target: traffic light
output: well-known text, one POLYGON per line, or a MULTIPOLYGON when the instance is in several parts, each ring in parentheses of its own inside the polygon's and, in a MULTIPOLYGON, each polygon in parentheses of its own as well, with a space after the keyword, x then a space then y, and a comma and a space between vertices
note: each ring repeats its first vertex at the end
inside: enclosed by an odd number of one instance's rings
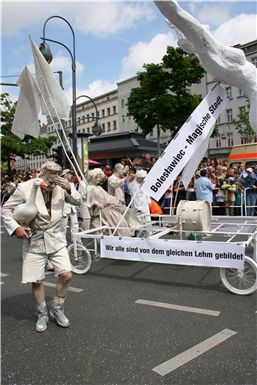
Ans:
POLYGON ((52 149, 53 153, 53 157, 56 162, 62 166, 63 164, 63 151, 62 146, 58 146, 52 149))

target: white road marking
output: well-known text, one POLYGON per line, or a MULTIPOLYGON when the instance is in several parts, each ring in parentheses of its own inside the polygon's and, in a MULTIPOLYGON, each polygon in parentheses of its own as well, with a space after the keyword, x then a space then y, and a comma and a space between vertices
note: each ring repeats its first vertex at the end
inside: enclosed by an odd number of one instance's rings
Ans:
POLYGON ((194 307, 182 306, 174 304, 163 303, 161 302, 151 301, 139 299, 140 300, 135 301, 136 304, 140 304, 147 305, 164 308, 176 310, 180 311, 189 312, 207 315, 218 317, 220 313, 220 311, 216 311, 207 309, 196 308, 194 307))
POLYGON ((1 278, 2 277, 6 277, 10 275, 5 273, 4 273, 0 273, 1 278))
MULTIPOLYGON (((74 292, 78 292, 78 293, 83 291, 83 289, 81 289, 70 286, 68 289, 70 291, 74 292)), ((44 285, 50 287, 56 287, 56 284, 49 282, 44 281, 44 285)))
POLYGON ((224 329, 224 330, 205 340, 191 348, 152 369, 154 371, 160 375, 163 376, 173 371, 179 367, 185 364, 218 345, 237 333, 229 329, 224 329))

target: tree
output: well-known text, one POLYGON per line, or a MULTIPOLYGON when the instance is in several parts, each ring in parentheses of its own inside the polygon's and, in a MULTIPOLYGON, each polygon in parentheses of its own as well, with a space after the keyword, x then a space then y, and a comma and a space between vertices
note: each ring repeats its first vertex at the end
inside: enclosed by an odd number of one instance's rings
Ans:
POLYGON ((143 66, 145 70, 137 74, 140 85, 139 87, 132 89, 131 93, 128 99, 128 115, 132 116, 142 131, 145 135, 149 134, 157 124, 161 125, 163 131, 170 130, 173 136, 177 132, 197 106, 201 100, 199 96, 191 94, 189 88, 193 83, 200 83, 202 77, 205 71, 200 65, 198 60, 194 55, 190 55, 186 53, 180 48, 167 47, 167 53, 162 59, 162 63, 158 64, 146 64, 143 66))
POLYGON ((27 155, 34 155, 43 154, 47 155, 51 147, 56 140, 56 137, 54 136, 34 138, 26 134, 23 141, 11 132, 11 128, 15 113, 16 105, 17 103, 12 102, 9 97, 8 93, 4 93, 0 95, 1 115, 1 155, 2 161, 7 162, 8 171, 11 171, 10 161, 16 156, 20 156, 24 159, 27 155))
POLYGON ((254 137, 255 137, 255 133, 251 126, 250 127, 249 118, 249 106, 244 110, 239 113, 238 118, 233 120, 234 126, 235 124, 235 129, 237 130, 240 135, 246 138, 248 143, 250 143, 252 142, 254 137))

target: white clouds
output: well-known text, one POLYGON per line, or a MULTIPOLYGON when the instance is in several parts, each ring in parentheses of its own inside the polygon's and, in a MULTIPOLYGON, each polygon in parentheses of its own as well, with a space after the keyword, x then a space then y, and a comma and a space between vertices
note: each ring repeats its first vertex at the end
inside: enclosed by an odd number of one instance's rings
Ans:
POLYGON ((215 28, 220 25, 226 21, 230 18, 231 6, 229 3, 222 4, 218 3, 212 4, 214 3, 209 3, 203 5, 197 14, 196 18, 200 23, 205 25, 208 24, 212 29, 215 28))
POLYGON ((101 2, 89 2, 85 1, 75 2, 46 2, 42 1, 38 2, 27 2, 4 2, 2 5, 2 34, 7 37, 15 36, 22 33, 26 28, 43 23, 51 15, 58 14, 68 18, 74 28, 85 33, 91 33, 92 35, 104 37, 119 31, 126 30, 134 26, 139 20, 152 21, 155 17, 153 9, 149 3, 136 1, 132 2, 113 1, 101 2))
MULTIPOLYGON (((242 3, 242 10, 244 10, 244 2, 239 3, 232 0, 226 2, 222 1, 211 1, 204 3, 201 1, 195 1, 188 3, 189 12, 203 25, 208 25, 208 30, 220 41, 224 44, 229 45, 241 44, 249 42, 257 38, 257 17, 256 12, 251 14, 242 12, 235 16, 235 7, 242 3)), ((249 2, 245 2, 246 6, 249 2)))
MULTIPOLYGON (((93 98, 108 92, 116 89, 117 88, 117 84, 102 80, 96 80, 89 84, 89 86, 85 89, 81 88, 77 88, 77 97, 83 95, 87 95, 93 98)), ((69 90, 65 91, 66 96, 70 104, 72 104, 72 89, 70 88, 69 90)), ((82 97, 80 101, 83 101, 82 97)))
POLYGON ((142 2, 113 2, 97 3, 91 2, 93 3, 83 3, 80 7, 79 12, 76 12, 75 20, 76 28, 84 32, 89 32, 94 35, 104 37, 109 35, 133 27, 141 18, 145 21, 150 21, 154 19, 154 13, 152 8, 149 4, 142 2))
POLYGON ((168 32, 167 34, 159 34, 154 37, 149 43, 144 42, 140 42, 130 47, 128 56, 124 57, 122 61, 122 68, 120 78, 122 80, 136 75, 136 72, 142 70, 143 64, 148 63, 160 63, 166 51, 168 45, 176 46, 176 41, 172 33, 168 32))
POLYGON ((98 79, 89 84, 89 86, 85 89, 81 89, 77 90, 77 95, 86 94, 84 95, 89 95, 90 97, 94 97, 105 93, 110 91, 116 89, 117 87, 116 83, 113 83, 106 81, 98 79))
MULTIPOLYGON (((42 20, 45 20, 49 15, 49 7, 48 5, 40 2, 38 3, 19 2, 21 3, 13 2, 3 2, 1 6, 2 6, 2 35, 6 37, 11 37, 16 36, 21 34, 23 30, 29 26, 37 25, 38 23, 42 23, 42 20)), ((51 9, 51 12, 55 12, 57 10, 53 2, 51 9)))
MULTIPOLYGON (((50 64, 53 70, 53 72, 57 71, 61 71, 64 73, 66 73, 66 77, 71 77, 71 73, 72 63, 70 58, 66 56, 59 55, 55 57, 54 56, 52 63, 50 64)), ((85 66, 81 63, 78 61, 76 61, 76 72, 77 76, 78 76, 84 72, 85 66)))
POLYGON ((214 33, 214 36, 220 41, 227 45, 231 45, 240 44, 246 43, 256 39, 257 35, 256 31, 257 21, 257 15, 242 14, 235 17, 225 22, 218 27, 214 33))

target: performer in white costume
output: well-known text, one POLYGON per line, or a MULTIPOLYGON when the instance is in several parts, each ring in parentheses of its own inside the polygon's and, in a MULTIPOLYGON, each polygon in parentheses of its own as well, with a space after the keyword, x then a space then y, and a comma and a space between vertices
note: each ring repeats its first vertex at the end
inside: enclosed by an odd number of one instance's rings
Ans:
POLYGON ((214 76, 217 81, 237 87, 242 90, 249 99, 250 103, 249 117, 249 121, 252 128, 257 132, 257 68, 250 62, 246 60, 244 53, 241 49, 231 47, 223 44, 217 40, 193 17, 179 6, 175 0, 168 1, 154 1, 157 6, 167 19, 171 26, 176 28, 178 36, 178 43, 184 51, 195 54, 199 59, 204 69, 214 76))
POLYGON ((108 193, 113 196, 117 197, 119 200, 125 204, 125 196, 123 188, 125 181, 124 175, 125 169, 124 165, 120 163, 117 163, 114 168, 114 172, 113 173, 108 179, 108 193))
MULTIPOLYGON (((99 185, 104 176, 103 170, 97 168, 92 170, 88 174, 88 179, 89 185, 87 189, 87 201, 90 212, 92 218, 91 223, 93 227, 100 227, 100 214, 101 216, 102 223, 111 227, 116 227, 125 211, 126 207, 119 199, 109 194, 99 185)), ((118 229, 117 232, 119 236, 133 236, 135 233, 135 229, 141 224, 131 209, 127 209, 126 215, 122 220, 118 229)))
POLYGON ((48 258, 51 260, 55 270, 55 274, 58 278, 54 300, 49 305, 49 314, 52 319, 56 321, 59 326, 66 327, 70 326, 70 322, 64 313, 64 306, 65 296, 72 277, 70 261, 66 248, 66 219, 64 213, 64 203, 67 202, 79 206, 81 199, 80 195, 76 190, 72 190, 68 181, 60 176, 61 170, 61 166, 53 162, 47 162, 42 168, 41 177, 47 186, 38 189, 35 196, 35 202, 30 203, 31 192, 35 179, 20 183, 12 196, 11 196, 2 209, 2 216, 6 229, 10 235, 15 235, 24 241, 23 250, 22 283, 32 283, 32 293, 35 300, 38 317, 35 329, 39 332, 46 330, 48 321, 48 312, 45 299, 43 280, 45 276, 45 265, 48 258), (32 236, 28 237, 28 229, 14 219, 13 214, 16 207, 29 202, 26 212, 30 210, 30 205, 35 204, 38 210, 29 224, 32 236))
POLYGON ((147 171, 143 170, 138 170, 133 178, 128 181, 128 186, 132 201, 131 206, 132 209, 139 218, 143 221, 149 222, 151 221, 150 210, 149 206, 151 202, 150 196, 141 190, 140 187, 144 180, 147 174, 147 171))

